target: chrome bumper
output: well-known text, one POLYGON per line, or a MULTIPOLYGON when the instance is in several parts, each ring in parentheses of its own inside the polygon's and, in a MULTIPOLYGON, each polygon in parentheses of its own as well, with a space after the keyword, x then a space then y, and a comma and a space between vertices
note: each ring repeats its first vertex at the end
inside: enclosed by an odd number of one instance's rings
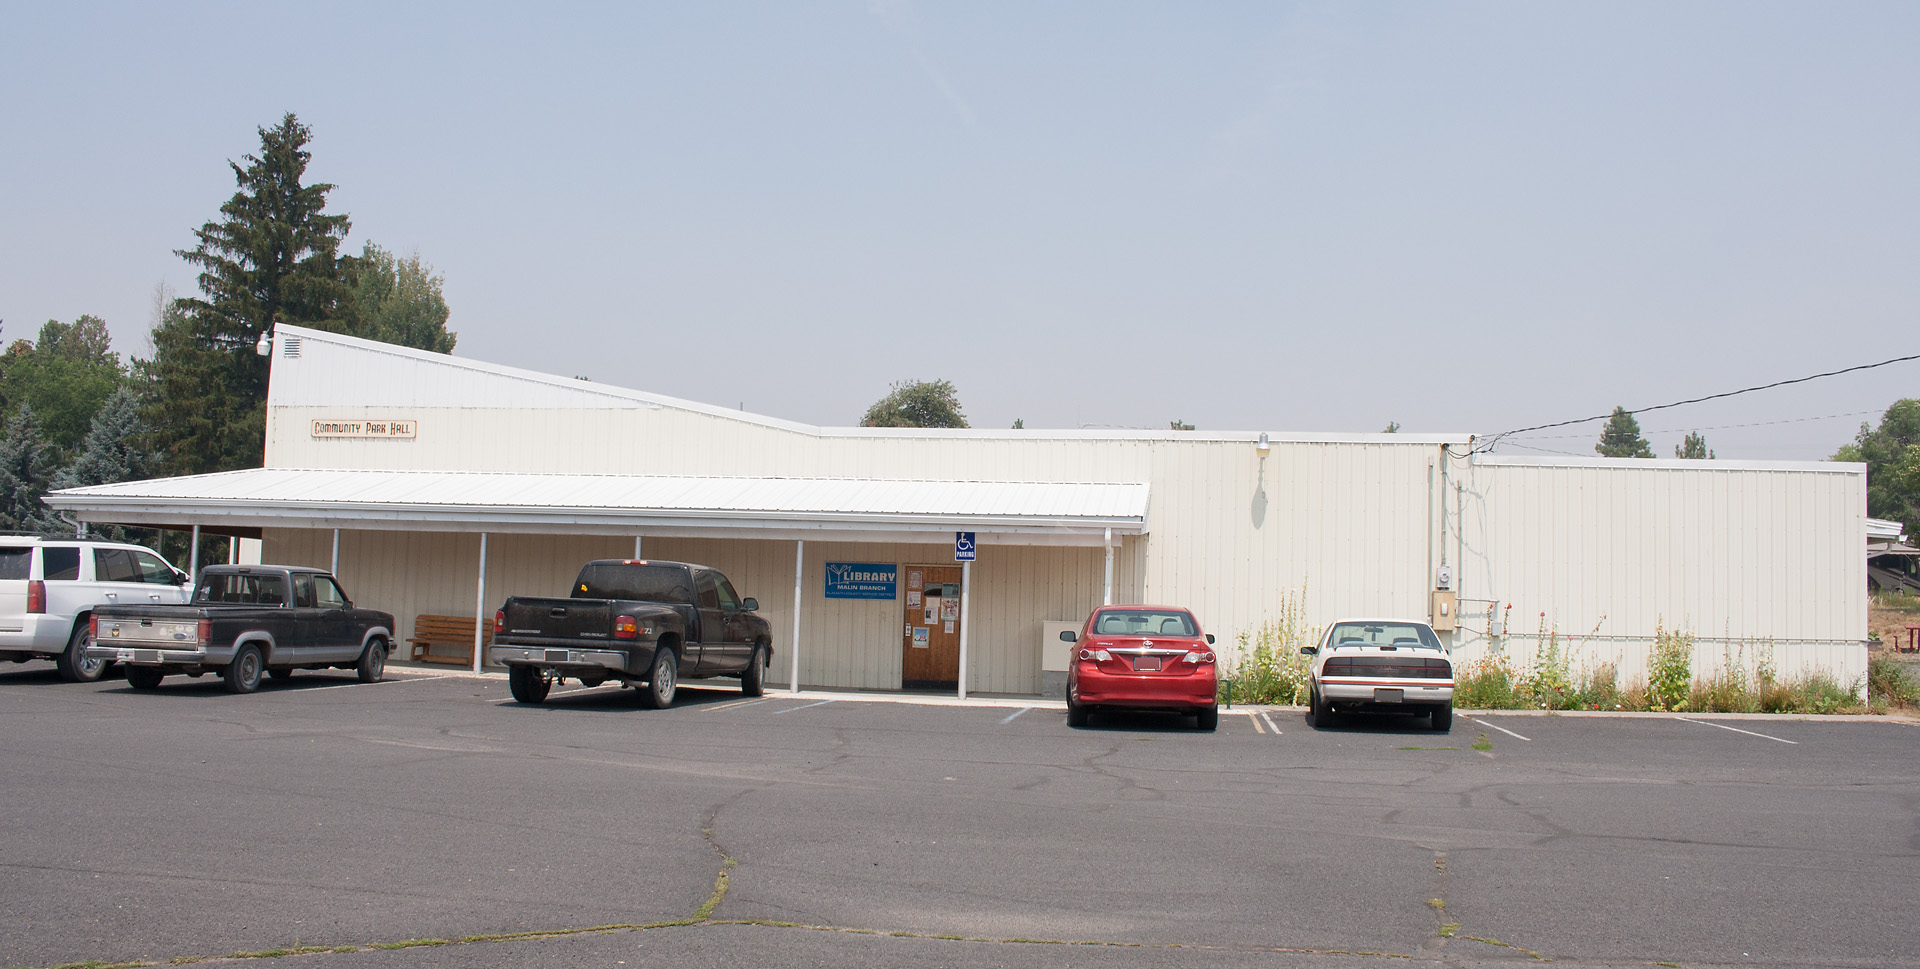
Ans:
POLYGON ((85 650, 86 657, 131 665, 190 666, 224 666, 230 663, 235 652, 234 646, 217 647, 199 646, 191 648, 159 648, 124 644, 109 646, 95 644, 85 650))
POLYGON ((604 669, 626 673, 630 655, 624 651, 528 646, 501 645, 490 647, 485 653, 487 664, 499 666, 518 664, 529 664, 561 670, 572 669, 604 669))

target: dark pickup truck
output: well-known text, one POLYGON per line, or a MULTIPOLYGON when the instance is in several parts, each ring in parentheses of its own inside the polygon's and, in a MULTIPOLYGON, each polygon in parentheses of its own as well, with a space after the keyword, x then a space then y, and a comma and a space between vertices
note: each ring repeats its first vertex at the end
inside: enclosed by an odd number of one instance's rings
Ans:
POLYGON ((229 692, 248 693, 258 690, 263 672, 284 680, 300 669, 354 669, 363 683, 381 679, 392 638, 393 617, 388 613, 354 607, 333 576, 322 570, 296 566, 230 565, 205 568, 190 603, 171 605, 103 605, 92 610, 92 643, 86 657, 122 663, 133 689, 155 689, 165 675, 220 673, 229 692))
POLYGON ((509 597, 495 616, 493 644, 486 654, 490 663, 507 666, 512 696, 521 703, 543 703, 554 683, 570 677, 592 687, 612 680, 640 689, 643 703, 657 709, 671 706, 680 680, 738 676, 743 694, 759 696, 772 651, 769 623, 755 614, 757 600, 738 597, 726 576, 709 567, 681 562, 612 559, 591 561, 582 568, 568 598, 509 597))

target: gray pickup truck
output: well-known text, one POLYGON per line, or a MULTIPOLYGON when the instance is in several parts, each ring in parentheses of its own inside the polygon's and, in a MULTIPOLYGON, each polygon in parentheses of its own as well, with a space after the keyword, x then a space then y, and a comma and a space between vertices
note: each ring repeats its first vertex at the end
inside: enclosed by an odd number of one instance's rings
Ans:
POLYGON ((133 689, 154 689, 167 674, 201 675, 217 671, 230 692, 249 693, 258 689, 263 673, 285 680, 297 670, 332 668, 355 670, 362 683, 381 679, 395 626, 391 613, 355 607, 330 573, 298 566, 228 565, 205 568, 189 603, 173 605, 105 605, 92 612, 92 643, 85 652, 88 658, 122 663, 133 689))
POLYGON ((680 680, 738 676, 743 694, 762 695, 764 674, 772 654, 770 625, 756 614, 757 600, 739 597, 726 577, 715 569, 679 561, 595 560, 584 565, 567 598, 509 597, 495 616, 493 644, 486 654, 489 663, 507 666, 512 696, 521 703, 543 703, 553 684, 569 677, 593 687, 612 680, 640 689, 643 703, 656 709, 671 706, 680 680))

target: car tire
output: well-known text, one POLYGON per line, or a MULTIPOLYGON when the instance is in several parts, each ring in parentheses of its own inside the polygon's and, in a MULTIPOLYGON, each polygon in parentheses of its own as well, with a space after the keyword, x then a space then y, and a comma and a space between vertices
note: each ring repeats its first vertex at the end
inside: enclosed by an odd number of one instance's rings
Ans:
POLYGON ((1316 691, 1310 691, 1307 719, 1309 725, 1316 729, 1324 729, 1333 725, 1333 717, 1331 711, 1320 697, 1316 691))
POLYGON ((670 647, 656 647, 654 658, 647 683, 640 691, 643 704, 652 709, 665 709, 671 707, 677 692, 677 659, 670 647))
POLYGON ((1067 722, 1070 727, 1078 728, 1087 726, 1089 719, 1089 712, 1085 706, 1075 703, 1070 697, 1067 702, 1067 722))
POLYGON ((126 676, 128 684, 135 690, 152 690, 158 688, 165 674, 159 669, 153 667, 128 665, 126 669, 126 676))
POLYGON ((544 702, 551 688, 551 680, 537 667, 517 664, 509 667, 508 674, 511 694, 516 701, 523 704, 538 704, 544 702))
POLYGON ((57 673, 67 682, 96 682, 104 673, 109 661, 102 659, 90 659, 84 655, 85 649, 92 644, 91 622, 84 620, 75 624, 66 648, 56 658, 57 673))
POLYGON ((1453 713, 1451 705, 1443 707, 1436 707, 1431 712, 1431 725, 1433 730, 1441 732, 1448 732, 1451 728, 1453 713))
POLYGON ((260 650, 251 643, 240 647, 236 652, 232 660, 222 673, 226 690, 232 693, 252 693, 258 690, 264 670, 260 650))
POLYGON ((357 679, 363 683, 377 683, 383 678, 387 654, 387 647, 384 640, 376 639, 369 643, 363 652, 356 666, 357 679))
POLYGON ((1202 731, 1214 731, 1218 725, 1218 708, 1216 706, 1201 709, 1195 713, 1196 728, 1202 731))
POLYGON ((757 697, 764 695, 764 675, 766 663, 765 651, 757 644, 753 649, 748 666, 741 676, 741 691, 744 696, 757 697))

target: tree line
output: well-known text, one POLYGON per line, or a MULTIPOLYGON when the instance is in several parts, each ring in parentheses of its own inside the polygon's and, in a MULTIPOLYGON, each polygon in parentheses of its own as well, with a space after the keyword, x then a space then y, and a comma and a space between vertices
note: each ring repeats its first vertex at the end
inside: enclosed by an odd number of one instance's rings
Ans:
MULTIPOLYGON (((15 339, 0 358, 0 530, 72 536, 75 526, 57 518, 39 499, 47 490, 259 467, 263 457, 268 359, 254 350, 261 336, 281 322, 448 354, 455 344, 441 277, 417 254, 403 257, 368 241, 357 255, 340 251, 352 225, 348 215, 326 211, 332 184, 305 181, 313 132, 289 112, 276 126, 258 128, 259 150, 230 165, 238 187, 216 216, 193 231, 195 246, 174 253, 198 270, 196 294, 175 298, 163 287, 157 291, 149 357, 124 360, 112 350, 105 321, 87 314, 70 323, 47 321, 33 339, 15 339)), ((117 528, 95 531, 120 538, 117 528)))

